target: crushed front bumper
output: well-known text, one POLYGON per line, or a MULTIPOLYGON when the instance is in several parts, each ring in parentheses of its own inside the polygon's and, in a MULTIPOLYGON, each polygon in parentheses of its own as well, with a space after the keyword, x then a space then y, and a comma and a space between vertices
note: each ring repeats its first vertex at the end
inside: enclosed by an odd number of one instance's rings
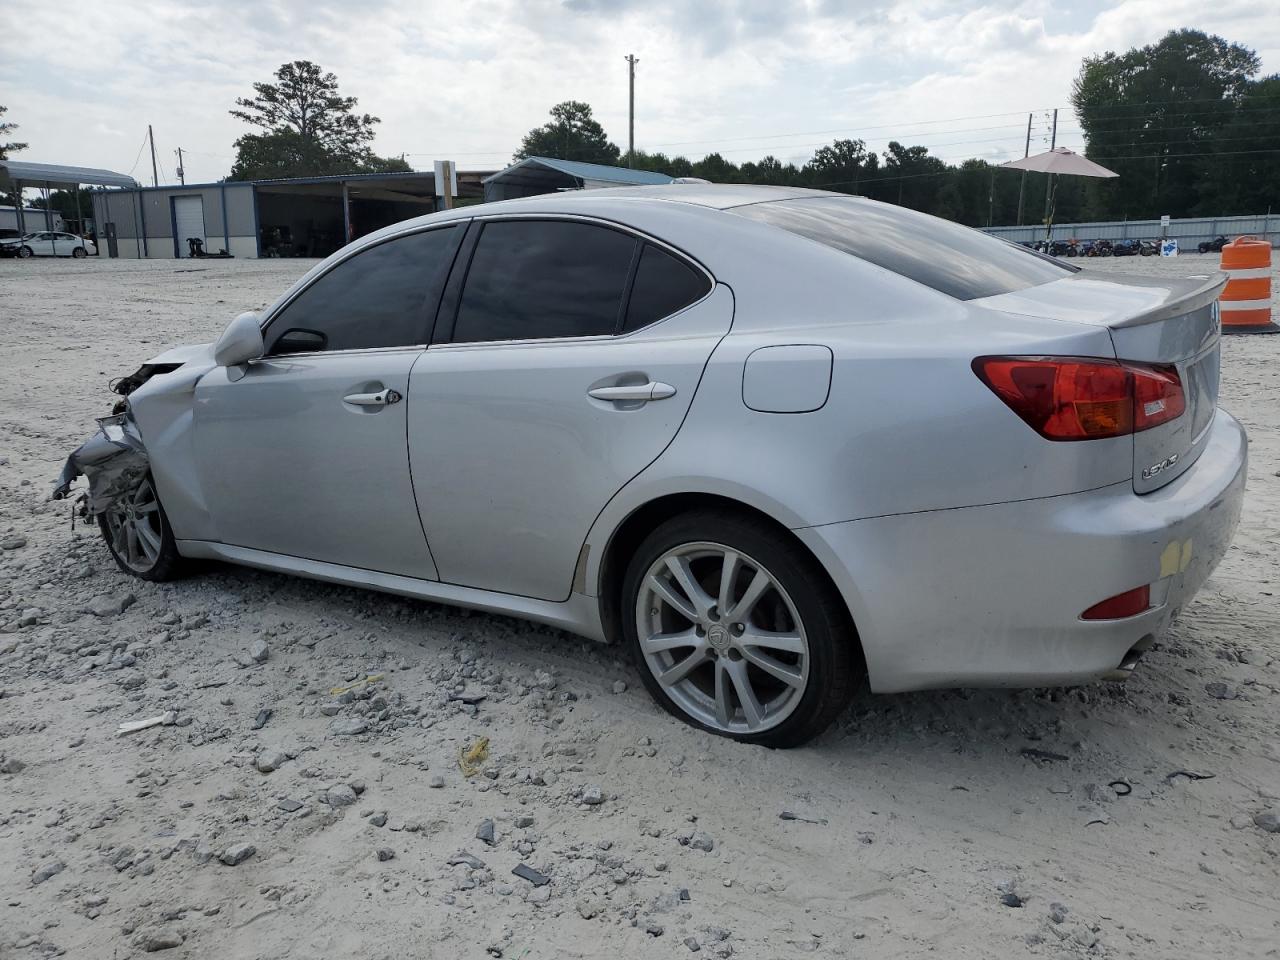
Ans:
POLYGON ((1032 686, 1080 683, 1110 674, 1124 662, 1129 651, 1158 637, 1207 579, 1228 548, 1242 509, 1247 461, 1247 438, 1238 421, 1219 409, 1202 455, 1181 477, 1155 492, 1137 496, 1129 481, 1078 494, 1002 504, 877 518, 795 530, 825 565, 851 608, 866 657, 872 690, 886 692, 949 686, 1032 686), (1152 607, 1123 620, 1083 621, 1079 615, 1098 601, 1149 583, 1152 607))
POLYGON ((88 477, 89 489, 79 500, 81 516, 87 519, 107 511, 114 504, 137 487, 150 468, 149 458, 133 417, 127 409, 122 413, 97 420, 100 430, 68 457, 51 497, 57 501, 67 497, 76 479, 82 475, 88 477))

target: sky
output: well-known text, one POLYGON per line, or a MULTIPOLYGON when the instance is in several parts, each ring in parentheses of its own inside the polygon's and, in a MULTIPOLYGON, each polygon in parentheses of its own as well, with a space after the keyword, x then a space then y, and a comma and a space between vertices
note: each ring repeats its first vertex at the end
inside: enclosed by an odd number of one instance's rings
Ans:
POLYGON ((177 183, 175 148, 183 147, 187 183, 216 181, 230 171, 236 137, 251 130, 227 111, 286 60, 309 59, 338 74, 342 93, 359 97, 359 109, 380 117, 375 152, 404 156, 417 169, 430 169, 435 159, 454 159, 463 170, 497 169, 509 162, 524 133, 546 121, 549 107, 568 98, 588 101, 613 141, 627 148, 627 53, 636 54, 636 147, 696 158, 715 151, 738 163, 771 155, 801 164, 820 146, 840 137, 861 138, 879 152, 892 140, 929 146, 932 153, 952 162, 973 156, 1000 162, 1023 154, 1029 112, 1033 129, 1032 153, 1048 147, 1051 110, 1060 108, 1057 144, 1082 150, 1084 139, 1067 103, 1083 57, 1155 42, 1170 29, 1192 26, 1245 44, 1260 53, 1264 73, 1280 72, 1280 20, 1266 0, 1026 0, 925 0, 891 3, 869 0, 426 0, 134 0, 7 0, 0 38, 0 100, 29 148, 13 159, 109 168, 151 182, 146 126, 153 124, 161 183, 177 183))

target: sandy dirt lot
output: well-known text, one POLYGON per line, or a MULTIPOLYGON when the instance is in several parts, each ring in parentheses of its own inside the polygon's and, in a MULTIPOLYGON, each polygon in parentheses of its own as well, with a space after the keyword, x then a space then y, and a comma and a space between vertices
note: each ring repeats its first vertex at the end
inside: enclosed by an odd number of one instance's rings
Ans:
MULTIPOLYGON (((1280 803, 1280 336, 1226 340, 1221 403, 1246 423, 1252 439, 1248 498, 1236 543, 1213 579, 1126 686, 858 697, 833 730, 805 750, 770 752, 699 734, 661 713, 615 650, 527 623, 213 564, 186 581, 156 586, 123 577, 92 529, 71 525, 68 505, 47 499, 63 460, 111 405, 106 383, 170 344, 211 339, 240 310, 264 306, 311 262, 0 261, 0 906, 0 957, 124 958, 162 950, 171 957, 336 958, 836 957, 1260 957, 1280 955, 1280 838, 1254 822, 1280 803), (458 752, 486 736, 490 745, 478 775, 463 776, 458 752), (177 723, 116 737, 117 724, 175 711, 177 723), (523 863, 551 879, 540 887, 511 873, 523 863)), ((1193 255, 1174 260, 1097 261, 1089 269, 1206 273, 1217 260, 1193 255)))

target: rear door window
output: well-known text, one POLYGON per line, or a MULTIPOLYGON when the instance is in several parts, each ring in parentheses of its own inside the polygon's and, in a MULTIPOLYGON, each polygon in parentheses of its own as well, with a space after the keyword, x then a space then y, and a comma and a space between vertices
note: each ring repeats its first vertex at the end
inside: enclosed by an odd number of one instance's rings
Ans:
POLYGON ((636 330, 669 316, 703 298, 713 286, 707 276, 686 262, 654 244, 646 243, 639 261, 622 331, 636 330))
POLYGON ((902 207, 854 197, 832 197, 758 203, 729 209, 732 213, 778 227, 852 255, 963 301, 1003 294, 1062 279, 1077 269, 968 227, 902 207))
POLYGON ((479 238, 465 280, 452 338, 456 343, 613 335, 619 328, 628 279, 639 241, 629 234, 603 226, 567 220, 514 220, 486 222, 479 238))
POLYGON ((346 350, 426 344, 443 285, 463 230, 458 225, 401 236, 368 248, 341 262, 309 286, 270 321, 266 337, 268 354, 346 350))

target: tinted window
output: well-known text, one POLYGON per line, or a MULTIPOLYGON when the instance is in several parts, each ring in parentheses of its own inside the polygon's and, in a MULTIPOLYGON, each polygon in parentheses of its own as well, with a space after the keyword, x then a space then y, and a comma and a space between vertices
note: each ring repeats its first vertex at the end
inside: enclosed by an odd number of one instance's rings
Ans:
POLYGON ((455 343, 519 339, 611 335, 618 329, 623 296, 637 242, 633 237, 608 228, 570 221, 502 221, 485 224, 467 274, 453 336, 455 343))
POLYGON ((682 260, 651 244, 646 244, 640 259, 629 302, 623 329, 628 331, 638 329, 672 314, 701 298, 710 290, 711 284, 706 276, 682 260))
MULTIPOLYGON (((451 260, 459 228, 448 227, 405 236, 373 246, 346 260, 312 283, 271 322, 267 337, 269 354, 278 339, 291 330, 315 331, 327 338, 323 350, 341 350, 426 344, 430 324, 451 260)), ((282 344, 280 352, 292 352, 282 344)))
POLYGON ((811 199, 759 203, 731 209, 734 213, 779 227, 870 262, 956 298, 966 300, 1001 294, 1057 280, 1073 272, 1072 268, 973 229, 901 207, 852 197, 811 199))

